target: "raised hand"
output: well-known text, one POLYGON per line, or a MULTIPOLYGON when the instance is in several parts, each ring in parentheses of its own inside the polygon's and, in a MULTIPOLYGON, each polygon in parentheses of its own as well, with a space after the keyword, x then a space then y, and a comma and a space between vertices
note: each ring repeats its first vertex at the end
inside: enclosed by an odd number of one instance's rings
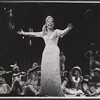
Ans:
POLYGON ((24 32, 21 28, 21 31, 17 31, 17 34, 24 34, 24 32))
POLYGON ((72 23, 69 23, 67 28, 68 28, 70 31, 73 27, 72 23))

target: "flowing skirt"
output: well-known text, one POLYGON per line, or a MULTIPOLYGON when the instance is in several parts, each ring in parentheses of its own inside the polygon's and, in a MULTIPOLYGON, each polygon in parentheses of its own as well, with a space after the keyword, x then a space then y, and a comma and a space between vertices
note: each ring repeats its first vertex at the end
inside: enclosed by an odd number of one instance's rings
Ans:
POLYGON ((61 83, 60 70, 59 63, 60 65, 59 54, 59 48, 57 46, 53 45, 54 46, 49 46, 45 47, 42 57, 41 72, 41 95, 46 96, 46 95, 49 96, 61 96, 61 83))

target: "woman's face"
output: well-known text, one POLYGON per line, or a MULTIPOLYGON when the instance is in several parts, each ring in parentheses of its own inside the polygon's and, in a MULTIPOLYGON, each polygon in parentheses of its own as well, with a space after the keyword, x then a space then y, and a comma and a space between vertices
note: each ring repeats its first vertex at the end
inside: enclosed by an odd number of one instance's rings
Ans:
POLYGON ((80 74, 78 70, 75 70, 74 75, 76 76, 80 76, 80 74))
POLYGON ((20 71, 19 68, 20 67, 17 67, 12 70, 16 73, 18 73, 20 71))
POLYGON ((53 29, 54 25, 54 22, 53 18, 49 18, 46 23, 48 29, 53 29))

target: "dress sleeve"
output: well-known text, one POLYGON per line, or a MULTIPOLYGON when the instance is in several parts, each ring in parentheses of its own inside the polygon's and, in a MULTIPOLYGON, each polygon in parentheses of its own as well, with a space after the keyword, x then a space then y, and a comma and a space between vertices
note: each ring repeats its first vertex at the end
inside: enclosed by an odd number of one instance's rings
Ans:
POLYGON ((57 37, 61 37, 62 36, 61 32, 62 34, 61 30, 57 29, 56 30, 56 35, 57 37))

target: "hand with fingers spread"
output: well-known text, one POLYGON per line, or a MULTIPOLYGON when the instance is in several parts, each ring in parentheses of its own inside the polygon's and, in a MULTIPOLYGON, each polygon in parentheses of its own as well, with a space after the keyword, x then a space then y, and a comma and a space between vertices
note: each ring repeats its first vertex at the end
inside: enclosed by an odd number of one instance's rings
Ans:
POLYGON ((21 31, 17 31, 17 34, 21 34, 20 35, 25 33, 21 28, 21 31))
POLYGON ((72 23, 69 23, 67 27, 70 31, 73 27, 72 23))

